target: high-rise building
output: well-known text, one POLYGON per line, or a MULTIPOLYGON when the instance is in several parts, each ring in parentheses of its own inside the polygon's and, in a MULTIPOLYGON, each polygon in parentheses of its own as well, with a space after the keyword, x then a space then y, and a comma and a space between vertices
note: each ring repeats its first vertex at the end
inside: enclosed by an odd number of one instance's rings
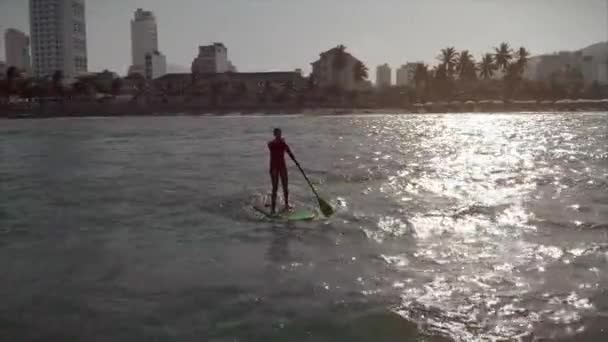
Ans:
POLYGON ((389 65, 385 63, 385 64, 378 66, 376 72, 376 86, 379 87, 390 87, 392 82, 391 81, 391 73, 392 71, 389 65))
POLYGON ((145 74, 146 58, 147 54, 159 54, 158 33, 157 25, 155 16, 152 11, 146 11, 140 8, 134 13, 134 18, 131 22, 132 63, 129 73, 136 73, 145 74))
POLYGON ((35 76, 42 77, 50 76, 56 71, 62 71, 65 78, 72 79, 87 71, 87 52, 85 6, 85 0, 30 0, 30 32, 32 39, 33 68, 35 76))
POLYGON ((5 41, 6 63, 8 67, 15 67, 29 74, 31 68, 30 55, 30 39, 26 34, 18 30, 10 28, 5 31, 5 41))
POLYGON ((192 73, 224 73, 230 71, 230 67, 227 48, 221 43, 216 43, 206 46, 200 46, 198 55, 194 60, 192 64, 192 73))
POLYGON ((417 63, 408 63, 401 66, 396 72, 396 86, 412 86, 417 63))

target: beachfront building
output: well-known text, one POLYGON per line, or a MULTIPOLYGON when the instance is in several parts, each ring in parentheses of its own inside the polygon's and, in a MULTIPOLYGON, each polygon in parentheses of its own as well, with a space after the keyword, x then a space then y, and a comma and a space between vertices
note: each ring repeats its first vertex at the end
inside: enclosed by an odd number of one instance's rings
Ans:
POLYGON ((166 73, 167 64, 165 56, 159 51, 158 34, 158 29, 155 14, 151 11, 147 11, 140 8, 134 13, 134 18, 131 22, 132 64, 129 69, 128 74, 139 74, 151 79, 159 77, 166 73))
POLYGON ((65 79, 70 80, 87 71, 87 49, 85 7, 85 0, 30 0, 30 29, 32 48, 34 74, 38 77, 49 77, 56 71, 62 71, 65 79))
POLYGON ((406 86, 414 86, 414 81, 413 83, 417 63, 407 63, 401 66, 396 72, 396 85, 401 87, 406 86))
MULTIPOLYGON (((218 73, 223 73, 231 71, 231 63, 228 59, 228 51, 224 44, 219 42, 216 42, 211 45, 203 46, 199 46, 199 51, 198 55, 193 61, 191 69, 193 74, 218 73)), ((232 66, 234 71, 237 69, 232 66)))
POLYGON ((146 54, 145 58, 144 75, 149 80, 155 79, 162 76, 166 74, 166 69, 167 65, 166 58, 163 54, 157 51, 155 51, 146 54))
POLYGON ((582 64, 582 72, 585 83, 588 84, 596 82, 600 84, 608 84, 608 64, 599 62, 592 56, 584 56, 582 64))
POLYGON ((321 88, 338 87, 344 90, 351 90, 360 89, 363 83, 356 80, 354 71, 357 65, 360 61, 345 50, 344 46, 338 46, 320 54, 320 58, 311 64, 312 68, 311 78, 315 81, 317 86, 321 88))
POLYGON ((6 64, 10 67, 15 67, 24 72, 29 73, 31 68, 30 53, 30 38, 24 33, 18 30, 10 28, 5 31, 5 44, 6 64))
POLYGON ((550 81, 566 77, 568 73, 580 73, 586 85, 596 82, 603 84, 608 84, 608 58, 601 55, 587 55, 582 51, 574 52, 560 52, 555 54, 538 56, 531 59, 537 61, 534 67, 535 73, 533 79, 540 81, 550 81))
POLYGON ((538 56, 538 61, 534 67, 536 75, 533 79, 540 81, 548 81, 557 74, 571 68, 576 69, 580 68, 582 72, 584 61, 584 57, 581 51, 573 52, 564 51, 554 54, 538 56))
POLYGON ((154 80, 154 85, 156 89, 161 89, 170 95, 183 95, 186 93, 192 93, 209 94, 211 88, 221 84, 221 92, 227 96, 238 94, 240 98, 248 98, 253 100, 260 94, 265 92, 277 94, 289 88, 293 90, 301 89, 305 87, 306 81, 298 71, 291 72, 274 72, 224 73, 207 73, 199 74, 194 83, 192 73, 175 73, 167 74, 154 80))
POLYGON ((385 64, 378 66, 376 70, 376 85, 379 89, 380 88, 390 87, 392 83, 391 75, 392 71, 389 65, 385 63, 385 64))
POLYGON ((595 81, 603 85, 608 85, 608 63, 598 63, 596 66, 596 70, 594 74, 596 78, 592 81, 595 81))

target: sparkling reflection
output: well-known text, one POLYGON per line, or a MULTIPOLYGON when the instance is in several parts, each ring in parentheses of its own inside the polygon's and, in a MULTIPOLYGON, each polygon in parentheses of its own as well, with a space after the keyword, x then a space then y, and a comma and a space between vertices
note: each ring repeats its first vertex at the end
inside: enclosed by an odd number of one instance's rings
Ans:
POLYGON ((585 225, 584 217, 553 211, 559 207, 580 213, 584 198, 577 198, 575 190, 581 185, 592 186, 599 181, 588 177, 602 177, 593 161, 597 154, 591 146, 597 143, 593 138, 565 131, 550 117, 529 117, 513 115, 464 115, 410 119, 388 116, 367 125, 368 134, 380 146, 390 146, 389 152, 374 151, 372 160, 386 175, 385 181, 366 191, 369 196, 375 192, 395 203, 391 215, 380 216, 373 228, 363 228, 368 238, 385 244, 396 239, 414 238, 415 250, 410 246, 381 256, 387 267, 397 273, 391 287, 400 292, 402 303, 395 311, 431 330, 442 332, 458 341, 512 339, 529 335, 536 329, 571 334, 583 331, 582 317, 597 310, 589 298, 593 287, 585 283, 605 277, 599 267, 593 267, 582 274, 574 265, 586 257, 599 257, 592 242, 568 249, 575 240, 562 240, 545 236, 557 233, 547 230, 547 218, 558 218, 560 222, 573 222, 573 228, 585 225), (580 278, 570 279, 560 274, 575 274, 580 278))

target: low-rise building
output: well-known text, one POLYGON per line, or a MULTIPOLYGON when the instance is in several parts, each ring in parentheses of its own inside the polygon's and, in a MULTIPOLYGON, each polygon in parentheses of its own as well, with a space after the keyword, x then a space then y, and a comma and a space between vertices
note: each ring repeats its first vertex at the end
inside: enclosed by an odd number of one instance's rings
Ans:
POLYGON ((120 78, 117 73, 107 70, 100 72, 92 72, 84 73, 78 76, 76 80, 78 82, 84 83, 93 87, 96 92, 104 93, 108 93, 112 92, 115 81, 120 78))
POLYGON ((228 71, 226 72, 231 72, 233 73, 238 72, 238 71, 235 65, 229 60, 228 63, 228 71))
POLYGON ((306 81, 299 72, 293 72, 274 72, 222 73, 205 73, 201 74, 183 73, 173 73, 162 76, 154 80, 154 84, 155 88, 163 90, 167 93, 176 95, 190 92, 192 93, 209 91, 214 86, 220 86, 226 92, 239 92, 249 95, 254 95, 270 89, 277 92, 290 88, 294 90, 305 88, 306 81))
POLYGON ((231 64, 228 59, 228 51, 223 43, 216 42, 211 45, 205 46, 200 46, 198 55, 194 60, 192 64, 192 72, 197 74, 212 73, 222 73, 230 71, 230 66, 231 64))
POLYGON ((346 51, 344 46, 338 46, 320 54, 320 58, 316 61, 312 63, 312 77, 316 83, 321 88, 338 87, 346 91, 358 89, 362 86, 364 80, 357 80, 355 74, 355 69, 361 61, 356 58, 346 51))

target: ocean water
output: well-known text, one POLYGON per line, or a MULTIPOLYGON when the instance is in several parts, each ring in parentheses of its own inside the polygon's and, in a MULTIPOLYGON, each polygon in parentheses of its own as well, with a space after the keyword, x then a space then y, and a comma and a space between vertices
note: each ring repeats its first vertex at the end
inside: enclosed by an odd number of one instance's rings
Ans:
MULTIPOLYGON (((574 114, 496 115, 484 114, 313 117, 303 116, 78 118, 0 121, 0 341, 513 341, 608 341, 608 113, 574 114), (250 209, 252 198, 269 191, 267 142, 274 126, 282 127, 287 141, 322 195, 333 203, 338 212, 329 219, 292 223, 271 222, 250 209)), ((296 168, 290 163, 290 187, 295 206, 314 208, 314 199, 296 168)))

